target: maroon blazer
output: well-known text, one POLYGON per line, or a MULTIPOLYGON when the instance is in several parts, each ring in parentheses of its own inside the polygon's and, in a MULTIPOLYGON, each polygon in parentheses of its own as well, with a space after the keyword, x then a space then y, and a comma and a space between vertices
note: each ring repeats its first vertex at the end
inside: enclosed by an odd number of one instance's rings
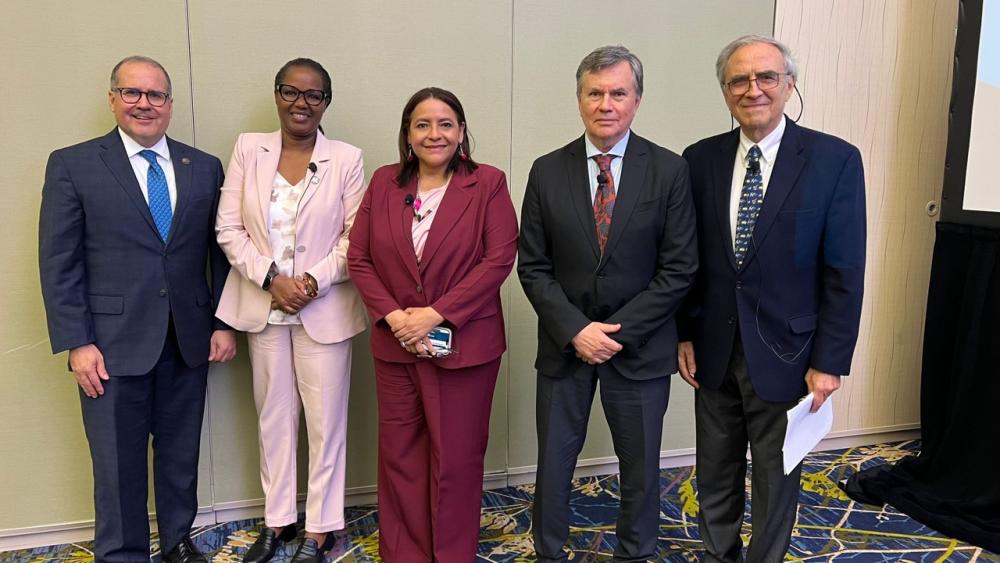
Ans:
POLYGON ((474 172, 456 171, 435 215, 425 244, 422 261, 418 264, 412 241, 413 206, 406 203, 407 195, 416 195, 416 178, 402 187, 395 181, 400 165, 387 165, 376 170, 357 214, 351 234, 348 255, 349 272, 372 318, 371 347, 373 355, 380 360, 404 363, 416 362, 418 358, 401 347, 385 320, 387 314, 399 308, 431 306, 445 319, 444 325, 452 328, 454 355, 430 361, 443 368, 458 368, 478 365, 494 360, 506 350, 505 332, 499 290, 512 268, 516 253, 518 232, 516 215, 503 171, 481 163, 474 172))

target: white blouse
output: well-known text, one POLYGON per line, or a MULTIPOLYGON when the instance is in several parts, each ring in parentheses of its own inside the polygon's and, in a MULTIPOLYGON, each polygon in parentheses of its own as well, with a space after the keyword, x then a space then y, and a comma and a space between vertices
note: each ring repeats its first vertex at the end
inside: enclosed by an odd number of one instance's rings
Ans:
MULTIPOLYGON (((293 187, 280 173, 276 173, 270 198, 269 217, 269 239, 271 244, 272 256, 280 274, 293 278, 296 235, 296 222, 299 204, 306 187, 306 176, 293 187)), ((282 325, 301 324, 298 314, 289 314, 279 309, 272 309, 269 314, 268 323, 282 325)))

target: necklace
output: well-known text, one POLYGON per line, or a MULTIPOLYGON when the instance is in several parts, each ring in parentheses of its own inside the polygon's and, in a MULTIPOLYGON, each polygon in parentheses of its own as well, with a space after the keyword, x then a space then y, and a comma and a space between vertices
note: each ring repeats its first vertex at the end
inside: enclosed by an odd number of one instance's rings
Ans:
POLYGON ((418 187, 418 192, 413 202, 414 217, 418 223, 430 216, 435 210, 429 206, 437 206, 441 200, 442 193, 448 186, 451 179, 450 173, 443 185, 425 191, 421 194, 418 187))
POLYGON ((423 202, 419 194, 413 203, 414 215, 418 223, 432 214, 433 209, 427 209, 425 213, 419 213, 423 202))

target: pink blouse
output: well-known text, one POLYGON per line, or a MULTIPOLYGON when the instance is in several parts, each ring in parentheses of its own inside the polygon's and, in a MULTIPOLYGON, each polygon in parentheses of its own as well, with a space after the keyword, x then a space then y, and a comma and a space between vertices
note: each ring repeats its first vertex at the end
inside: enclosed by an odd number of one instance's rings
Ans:
POLYGON ((448 183, 440 187, 418 193, 417 197, 413 203, 414 215, 412 226, 412 239, 418 262, 421 260, 422 254, 430 228, 434 218, 434 212, 439 206, 443 199, 448 183))

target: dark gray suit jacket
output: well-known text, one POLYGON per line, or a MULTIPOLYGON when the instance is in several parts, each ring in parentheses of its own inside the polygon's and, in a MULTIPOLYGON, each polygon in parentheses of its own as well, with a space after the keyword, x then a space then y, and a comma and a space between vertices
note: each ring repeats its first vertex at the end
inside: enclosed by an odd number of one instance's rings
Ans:
POLYGON ((568 375, 583 365, 575 355, 571 339, 591 321, 622 324, 621 330, 611 336, 625 347, 608 362, 624 377, 642 381, 675 373, 677 336, 674 317, 694 278, 697 267, 696 229, 687 165, 680 156, 632 133, 626 148, 607 247, 602 257, 597 244, 584 137, 536 160, 530 172, 522 210, 518 270, 521 283, 539 318, 536 369, 548 376, 568 375))

